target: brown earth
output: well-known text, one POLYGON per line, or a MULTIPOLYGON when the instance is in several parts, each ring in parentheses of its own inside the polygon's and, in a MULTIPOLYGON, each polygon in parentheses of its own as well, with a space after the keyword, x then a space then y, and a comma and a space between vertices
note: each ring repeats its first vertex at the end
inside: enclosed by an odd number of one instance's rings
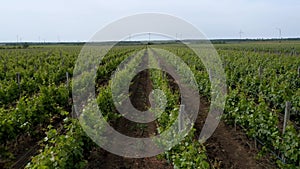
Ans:
MULTIPOLYGON (((127 158, 116 155, 106 151, 99 147, 95 147, 91 152, 90 156, 88 159, 89 162, 86 168, 97 169, 95 168, 112 169, 154 169, 152 168, 161 169, 173 169, 172 165, 168 163, 165 159, 160 159, 156 157, 142 158, 127 158)), ((139 73, 132 81, 133 82, 130 87, 130 98, 131 102, 135 108, 141 111, 147 110, 150 106, 148 97, 151 91, 152 91, 152 87, 149 75, 149 71, 146 70, 139 73)), ((139 124, 133 122, 124 118, 120 118, 116 123, 112 124, 115 130, 125 135, 133 137, 147 137, 155 135, 157 133, 156 128, 156 122, 147 123, 142 125, 143 127, 139 124)), ((143 64, 148 63, 148 58, 146 52, 143 58, 143 64)))
MULTIPOLYGON (((244 132, 240 129, 235 129, 227 125, 222 121, 220 121, 219 125, 211 137, 204 144, 207 150, 207 155, 211 164, 212 168, 228 168, 232 169, 249 168, 251 169, 276 168, 274 164, 273 165, 266 156, 260 159, 256 159, 259 150, 255 149, 254 141, 247 138, 244 132)), ((200 100, 199 111, 197 119, 195 123, 195 128, 197 129, 196 136, 198 137, 207 117, 210 105, 206 98, 201 98, 200 100)), ((162 66, 164 66, 167 70, 173 74, 176 74, 175 69, 168 64, 161 58, 157 57, 162 66)), ((173 79, 168 76, 170 85, 178 89, 177 82, 173 79)), ((190 92, 188 89, 183 92, 190 92)), ((155 55, 159 55, 154 51, 155 55)), ((176 79, 180 79, 177 76, 176 79)), ((193 102, 193 100, 190 101, 193 102)))
MULTIPOLYGON (((226 125, 222 120, 211 137, 205 142, 205 146, 207 150, 207 154, 210 160, 211 165, 217 168, 221 168, 238 169, 242 168, 253 169, 269 169, 276 168, 275 164, 272 163, 268 157, 257 158, 257 154, 260 152, 255 148, 254 140, 249 139, 243 131, 239 128, 235 128, 231 126, 226 125)), ((204 97, 201 100, 200 113, 196 122, 196 126, 199 136, 200 132, 201 126, 203 126, 207 113, 209 109, 209 104, 204 97)))
MULTIPOLYGON (((258 151, 255 147, 254 141, 248 138, 242 130, 238 128, 236 129, 227 125, 222 120, 213 135, 204 143, 207 151, 207 155, 212 168, 241 169, 239 168, 251 169, 276 168, 274 164, 271 163, 268 157, 264 157, 260 159, 256 159, 258 151)), ((173 166, 163 159, 159 159, 155 157, 136 159, 121 157, 110 153, 104 150, 99 147, 95 147, 91 152, 89 159, 88 168, 127 169, 131 168, 132 169, 143 168, 150 169, 154 168, 158 169, 165 168, 173 168, 173 166)), ((130 89, 132 93, 131 98, 132 103, 138 110, 146 110, 149 105, 148 97, 149 93, 152 89, 151 82, 149 78, 149 71, 144 71, 134 78, 133 83, 130 89)), ((113 127, 118 131, 129 136, 138 137, 146 137, 155 134, 156 132, 155 122, 146 124, 147 127, 144 130, 134 127, 134 130, 127 130, 137 124, 122 117, 113 127)), ((199 108, 199 113, 194 127, 197 129, 196 135, 198 137, 206 119, 209 108, 209 102, 205 98, 201 98, 199 108)), ((167 75, 171 89, 178 90, 178 86, 176 81, 168 75, 167 75)), ((176 71, 157 56, 160 61, 161 65, 164 65, 168 71, 176 71)), ((147 57, 143 58, 147 60, 147 57)), ((196 137, 195 141, 197 141, 196 137)))

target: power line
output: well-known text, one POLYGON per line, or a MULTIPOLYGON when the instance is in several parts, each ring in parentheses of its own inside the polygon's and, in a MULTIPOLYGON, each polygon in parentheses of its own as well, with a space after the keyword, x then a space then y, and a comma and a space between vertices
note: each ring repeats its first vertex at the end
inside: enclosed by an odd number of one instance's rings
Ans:
POLYGON ((242 35, 244 32, 243 33, 241 29, 239 32, 240 40, 242 37, 242 35))
POLYGON ((278 31, 280 40, 282 37, 282 32, 281 28, 276 28, 278 31))

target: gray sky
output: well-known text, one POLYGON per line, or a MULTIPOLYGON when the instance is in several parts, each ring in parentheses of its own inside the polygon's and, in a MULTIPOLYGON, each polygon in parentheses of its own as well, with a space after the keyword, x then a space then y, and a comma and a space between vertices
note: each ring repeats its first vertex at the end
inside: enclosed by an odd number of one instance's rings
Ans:
POLYGON ((106 25, 120 18, 138 13, 153 12, 165 13, 179 17, 191 23, 204 33, 209 38, 239 38, 239 33, 242 29, 242 38, 270 38, 279 36, 279 31, 275 28, 281 28, 283 37, 300 37, 300 0, 188 0, 151 0, 147 1, 139 0, 71 0, 67 1, 61 0, 42 1, 40 0, 28 0, 24 1, 18 0, 1 1, 0 11, 1 17, 1 32, 0 41, 17 41, 17 39, 24 41, 59 41, 81 41, 88 40, 93 34, 106 25))

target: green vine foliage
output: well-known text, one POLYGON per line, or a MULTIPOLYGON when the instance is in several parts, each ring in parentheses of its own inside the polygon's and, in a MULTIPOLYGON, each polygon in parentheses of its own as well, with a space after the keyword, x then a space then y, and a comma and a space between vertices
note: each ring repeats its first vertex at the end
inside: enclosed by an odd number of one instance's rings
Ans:
MULTIPOLYGON (((266 150, 270 149, 281 152, 286 163, 278 162, 280 168, 292 168, 299 167, 299 132, 291 124, 284 135, 277 127, 281 125, 279 119, 284 114, 285 102, 288 101, 292 102, 291 116, 296 124, 300 124, 299 98, 300 80, 297 69, 300 64, 300 60, 296 57, 289 54, 295 49, 285 45, 285 48, 277 47, 278 52, 274 53, 275 48, 270 45, 267 48, 259 46, 255 46, 255 50, 251 45, 218 45, 218 52, 223 61, 227 77, 228 93, 223 119, 230 124, 242 126, 248 135, 259 139, 265 143, 264 148, 266 150), (263 71, 259 75, 259 66, 263 71)), ((208 77, 203 65, 193 52, 183 46, 177 46, 175 47, 162 47, 180 56, 191 68, 198 83, 200 92, 209 99, 210 92, 210 86, 208 77)))
POLYGON ((68 125, 65 125, 66 134, 62 135, 59 135, 57 130, 52 128, 52 126, 47 127, 50 129, 46 133, 47 135, 44 140, 45 147, 40 153, 40 154, 34 157, 31 162, 27 164, 26 168, 40 169, 41 168, 49 169, 72 168, 82 168, 86 165, 87 161, 83 160, 84 143, 84 139, 85 135, 81 128, 77 122, 71 120, 68 125))

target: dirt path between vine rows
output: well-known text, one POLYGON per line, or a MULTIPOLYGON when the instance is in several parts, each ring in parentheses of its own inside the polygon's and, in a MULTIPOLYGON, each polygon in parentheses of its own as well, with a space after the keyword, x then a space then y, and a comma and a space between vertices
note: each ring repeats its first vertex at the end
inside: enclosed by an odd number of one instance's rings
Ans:
MULTIPOLYGON (((258 151, 255 148, 254 141, 248 139, 246 135, 239 129, 236 130, 231 127, 227 125, 222 121, 220 121, 219 125, 211 137, 204 144, 207 150, 207 155, 212 167, 216 168, 243 169, 253 169, 276 168, 275 165, 271 164, 268 159, 265 157, 261 159, 256 159, 258 151)), ((204 98, 200 98, 199 112, 195 123, 195 127, 197 131, 195 136, 199 137, 202 128, 205 122, 209 109, 210 103, 204 98)), ((166 62, 154 51, 153 53, 158 56, 159 61, 161 64, 168 72, 176 75, 176 69, 172 66, 171 66, 166 62)), ((177 82, 169 74, 168 76, 169 82, 172 88, 178 88, 177 82)), ((179 79, 179 77, 175 77, 175 79, 179 79)), ((188 90, 184 92, 189 92, 188 90)))
MULTIPOLYGON (((171 169, 174 167, 164 159, 158 159, 157 157, 141 158, 127 158, 116 155, 106 151, 99 147, 94 147, 88 159, 88 166, 85 168, 96 169, 140 169, 171 169)), ((146 70, 139 73, 132 81, 129 92, 131 93, 130 98, 131 102, 135 108, 141 111, 147 110, 150 106, 148 97, 152 89, 149 71, 146 70)), ((116 123, 112 124, 113 128, 119 132, 127 136, 144 138, 152 136, 157 134, 156 126, 156 122, 151 122, 146 124, 141 128, 141 124, 137 125, 137 123, 135 123, 122 117, 116 123)), ((148 56, 146 52, 143 58, 143 64, 148 64, 148 56)), ((145 66, 141 65, 139 66, 145 66)))
MULTIPOLYGON (((48 124, 41 124, 34 128, 34 135, 30 135, 29 133, 23 133, 19 135, 16 139, 12 141, 7 145, 9 152, 13 154, 14 158, 8 160, 3 162, 0 158, 0 168, 20 169, 25 167, 27 163, 29 163, 32 157, 38 154, 41 147, 39 143, 46 135, 45 134, 45 128, 46 130, 48 124)), ((50 124, 54 126, 54 128, 58 129, 59 133, 62 129, 62 120, 56 116, 53 116, 50 124)))
MULTIPOLYGON (((239 128, 236 129, 231 126, 226 125, 223 121, 221 121, 212 136, 205 142, 205 146, 207 150, 207 154, 209 158, 212 165, 218 168, 223 168, 238 169, 242 168, 253 169, 269 169, 276 168, 275 164, 271 164, 269 157, 256 158, 259 152, 255 147, 255 144, 253 140, 249 139, 243 131, 239 128)), ((200 113, 196 122, 197 134, 199 136, 202 127, 208 111, 209 111, 209 104, 204 97, 201 99, 200 113)))
MULTIPOLYGON (((221 121, 213 135, 204 143, 207 150, 207 155, 212 168, 239 169, 245 168, 246 169, 253 169, 276 168, 275 165, 271 164, 267 157, 260 159, 256 158, 258 152, 255 148, 254 141, 247 138, 243 131, 239 129, 235 129, 221 121)), ((142 168, 151 169, 174 168, 164 159, 158 159, 155 157, 136 159, 132 158, 126 158, 115 155, 104 150, 99 147, 95 147, 92 151, 90 156, 88 159, 89 162, 87 168, 123 169, 135 169, 142 168)), ((138 109, 144 111, 149 107, 149 103, 148 96, 152 89, 148 71, 142 71, 133 79, 133 83, 130 88, 132 94, 130 98, 133 105, 138 109)), ((119 119, 113 126, 117 131, 123 134, 134 137, 146 137, 157 134, 155 122, 148 123, 146 128, 142 130, 134 126, 137 124, 124 118, 119 119)), ((195 128, 197 129, 196 136, 198 137, 203 126, 209 110, 209 103, 206 98, 201 98, 200 101, 198 117, 195 123, 195 128)), ((171 76, 167 74, 168 79, 170 86, 173 90, 179 90, 177 82, 171 76)), ((163 59, 159 59, 159 62, 170 72, 176 73, 175 69, 165 63, 163 59)), ((144 61, 148 59, 147 57, 143 57, 144 61)), ((198 138, 195 139, 196 142, 198 138)))

